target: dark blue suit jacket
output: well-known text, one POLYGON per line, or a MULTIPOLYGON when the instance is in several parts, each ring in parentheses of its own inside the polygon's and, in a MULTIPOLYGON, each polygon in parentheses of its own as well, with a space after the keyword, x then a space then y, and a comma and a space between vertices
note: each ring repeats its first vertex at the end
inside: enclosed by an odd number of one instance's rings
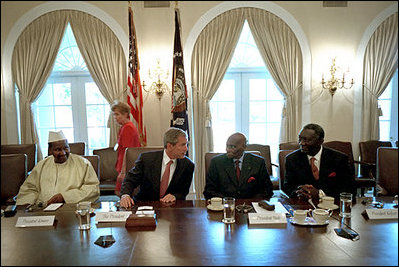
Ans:
MULTIPOLYGON (((132 198, 136 201, 144 201, 159 200, 161 172, 163 155, 163 150, 159 151, 154 151, 141 153, 135 163, 135 166, 127 174, 121 186, 121 195, 126 194, 132 195, 136 187, 140 186, 140 191, 132 198)), ((177 163, 175 171, 165 194, 171 194, 175 196, 177 200, 184 200, 189 192, 189 189, 192 181, 195 164, 187 157, 183 159, 177 159, 177 163)))
POLYGON ((238 199, 251 198, 270 198, 273 194, 273 186, 266 168, 264 159, 260 156, 245 152, 242 164, 240 177, 237 181, 235 167, 233 159, 228 158, 226 153, 225 153, 212 158, 206 179, 206 183, 204 191, 204 195, 206 199, 214 197, 223 197, 230 196, 238 199))
POLYGON ((334 197, 335 201, 339 201, 339 194, 342 192, 349 192, 354 194, 356 192, 355 181, 349 163, 347 155, 335 150, 324 147, 320 159, 319 180, 315 180, 313 176, 307 155, 299 149, 287 155, 286 159, 284 183, 282 188, 285 193, 291 197, 296 197, 296 192, 298 185, 310 184, 318 189, 322 189, 326 195, 334 197))

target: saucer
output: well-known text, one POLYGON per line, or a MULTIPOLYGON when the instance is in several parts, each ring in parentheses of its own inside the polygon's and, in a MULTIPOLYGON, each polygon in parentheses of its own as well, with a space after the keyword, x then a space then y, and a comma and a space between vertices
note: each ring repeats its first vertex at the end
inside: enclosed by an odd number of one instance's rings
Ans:
POLYGON ((319 208, 326 209, 334 210, 339 208, 338 206, 334 204, 330 206, 326 206, 322 204, 324 203, 319 203, 318 206, 319 208))
POLYGON ((324 226, 329 224, 329 223, 328 219, 325 223, 318 223, 311 217, 306 217, 305 221, 302 223, 296 222, 292 217, 288 219, 291 224, 297 225, 308 226, 324 226))
POLYGON ((215 211, 222 211, 223 210, 223 206, 222 205, 219 207, 215 207, 210 204, 208 206, 207 204, 207 208, 210 210, 215 211))

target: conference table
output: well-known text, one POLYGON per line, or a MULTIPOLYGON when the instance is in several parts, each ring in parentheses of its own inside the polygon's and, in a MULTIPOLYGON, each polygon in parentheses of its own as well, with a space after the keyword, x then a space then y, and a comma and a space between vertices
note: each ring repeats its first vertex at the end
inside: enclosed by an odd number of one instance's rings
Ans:
MULTIPOLYGON (((1 217, 1 265, 8 265, 185 265, 323 265, 398 265, 398 219, 368 220, 361 214, 366 208, 359 197, 352 208, 352 217, 344 222, 359 234, 360 240, 354 241, 338 236, 333 229, 342 227, 344 221, 338 216, 339 210, 335 210, 326 226, 309 226, 295 225, 291 223, 270 225, 258 225, 248 224, 248 213, 236 212, 234 224, 222 223, 223 211, 208 211, 206 200, 179 200, 171 204, 163 204, 158 201, 139 202, 131 209, 134 214, 138 206, 153 206, 156 216, 156 229, 139 228, 126 228, 124 222, 102 223, 95 224, 95 215, 91 217, 91 229, 87 231, 78 230, 79 223, 75 212, 76 204, 65 204, 56 211, 44 211, 26 212, 24 206, 19 206, 15 217, 1 217), (25 216, 40 216, 43 215, 55 215, 55 222, 53 226, 41 227, 15 227, 18 217, 25 216), (93 243, 102 235, 112 235, 116 241, 111 246, 104 248, 93 243)), ((279 201, 286 209, 311 209, 310 204, 301 200, 288 198, 279 195, 269 201, 279 201)), ((101 202, 92 204, 96 212, 114 210, 119 210, 115 202, 101 202)), ((375 200, 385 203, 383 208, 392 208, 393 197, 376 197, 375 200)), ((237 205, 254 203, 261 199, 236 200, 237 205)))

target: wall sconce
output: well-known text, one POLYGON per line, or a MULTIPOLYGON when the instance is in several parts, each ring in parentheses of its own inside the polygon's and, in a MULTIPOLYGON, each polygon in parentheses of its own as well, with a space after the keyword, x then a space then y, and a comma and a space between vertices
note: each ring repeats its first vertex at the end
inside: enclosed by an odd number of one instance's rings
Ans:
POLYGON ((322 84, 323 89, 328 89, 332 96, 333 96, 338 88, 340 89, 345 88, 345 89, 349 89, 353 86, 354 82, 353 77, 349 85, 346 84, 345 79, 345 71, 343 74, 342 79, 339 79, 335 77, 335 75, 337 68, 335 65, 335 58, 333 58, 332 63, 330 70, 331 76, 330 80, 326 82, 324 80, 324 75, 323 73, 321 85, 322 84))
POLYGON ((156 80, 151 85, 149 89, 145 89, 146 86, 144 80, 142 86, 145 91, 149 93, 153 91, 157 96, 160 101, 162 97, 165 92, 169 92, 169 88, 166 83, 162 81, 168 79, 169 73, 168 69, 166 72, 161 68, 159 59, 157 59, 157 64, 155 69, 152 75, 150 69, 148 73, 150 80, 156 80))

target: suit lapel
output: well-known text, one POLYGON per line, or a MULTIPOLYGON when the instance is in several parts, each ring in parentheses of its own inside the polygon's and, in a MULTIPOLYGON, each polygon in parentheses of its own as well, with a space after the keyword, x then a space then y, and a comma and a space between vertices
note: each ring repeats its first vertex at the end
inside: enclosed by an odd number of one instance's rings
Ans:
POLYGON ((238 182, 236 176, 235 168, 233 159, 228 158, 226 154, 225 157, 224 168, 228 176, 232 182, 236 185, 238 185, 238 182))
POLYGON ((241 173, 239 181, 241 183, 245 181, 249 178, 249 173, 250 175, 252 165, 251 162, 252 162, 250 157, 249 157, 247 153, 245 153, 244 156, 242 165, 241 169, 241 173))
POLYGON ((162 169, 163 150, 162 150, 158 152, 157 152, 154 158, 154 166, 158 166, 152 169, 152 173, 151 177, 152 177, 155 190, 158 191, 160 190, 161 168, 162 169))

